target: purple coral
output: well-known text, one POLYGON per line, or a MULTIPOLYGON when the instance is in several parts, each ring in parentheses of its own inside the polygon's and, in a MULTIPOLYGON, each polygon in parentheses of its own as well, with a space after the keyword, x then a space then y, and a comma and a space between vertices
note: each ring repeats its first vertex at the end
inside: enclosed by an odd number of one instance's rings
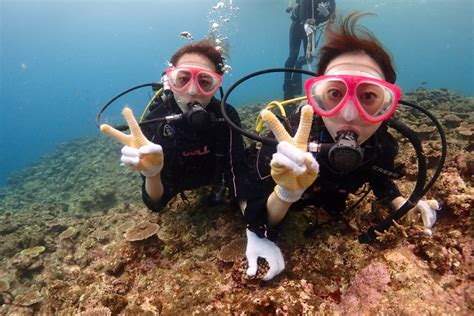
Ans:
POLYGON ((372 308, 376 308, 377 304, 381 301, 383 292, 388 289, 391 278, 388 270, 381 262, 373 262, 357 273, 348 289, 343 293, 339 309, 343 312, 353 313, 355 312, 368 311, 372 308))

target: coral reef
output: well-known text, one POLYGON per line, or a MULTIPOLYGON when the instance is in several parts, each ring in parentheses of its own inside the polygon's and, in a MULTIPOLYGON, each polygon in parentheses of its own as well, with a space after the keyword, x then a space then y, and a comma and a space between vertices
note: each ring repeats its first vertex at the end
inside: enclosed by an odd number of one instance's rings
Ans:
POLYGON ((341 303, 335 307, 335 310, 339 310, 344 313, 361 313, 376 312, 377 309, 370 311, 371 307, 377 306, 380 301, 382 301, 383 294, 388 290, 391 279, 390 273, 385 265, 379 262, 375 261, 358 272, 352 280, 349 287, 346 289, 341 297, 341 303))
POLYGON ((30 306, 39 303, 42 299, 41 294, 37 291, 30 291, 32 292, 27 292, 16 295, 13 304, 21 306, 30 306))
POLYGON ((21 255, 31 257, 36 257, 40 254, 44 252, 46 248, 43 246, 38 246, 26 249, 25 249, 20 252, 21 255))
MULTIPOLYGON (((300 212, 290 212, 282 226, 278 243, 285 257, 286 271, 269 283, 260 280, 268 267, 264 260, 259 260, 259 275, 253 279, 246 276, 245 243, 245 226, 241 213, 226 206, 205 207, 200 200, 206 189, 187 192, 173 199, 163 213, 155 214, 146 209, 141 200, 141 180, 138 174, 118 165, 120 145, 103 136, 79 139, 59 146, 56 151, 23 171, 14 174, 0 191, 0 315, 255 315, 374 314, 471 314, 474 308, 474 293, 472 285, 474 261, 473 237, 474 201, 473 195, 474 157, 472 139, 474 120, 474 100, 445 89, 434 90, 418 89, 406 94, 407 98, 429 109, 446 127, 448 154, 445 169, 426 197, 438 199, 442 207, 430 238, 419 229, 419 216, 405 218, 379 237, 377 243, 366 245, 357 243, 357 236, 374 222, 386 216, 387 212, 370 194, 355 208, 344 213, 341 222, 329 221, 329 215, 316 208, 308 208, 300 212), (314 234, 304 235, 309 227, 314 234)), ((400 106, 397 115, 420 135, 430 168, 435 167, 440 157, 439 137, 429 123, 411 109, 400 106)), ((400 153, 396 163, 405 165, 405 177, 396 182, 404 194, 410 194, 417 176, 415 153, 401 135, 394 135, 400 142, 400 153)), ((251 129, 260 106, 240 108, 243 125, 251 129)), ((352 195, 348 204, 356 203, 360 196, 352 195)))
POLYGON ((10 288, 9 282, 8 281, 4 279, 0 279, 0 293, 8 291, 10 288))
POLYGON ((110 310, 111 309, 109 309, 105 307, 100 307, 88 310, 87 310, 76 315, 79 316, 109 316, 112 314, 110 310))
POLYGON ((239 260, 239 259, 243 259, 245 253, 246 241, 243 237, 238 239, 232 240, 231 242, 226 245, 225 245, 221 248, 217 254, 217 258, 222 261, 225 262, 235 262, 239 260))
POLYGON ((139 241, 144 240, 154 235, 158 232, 159 226, 156 224, 151 223, 146 221, 143 221, 127 229, 124 235, 125 239, 128 241, 139 241))

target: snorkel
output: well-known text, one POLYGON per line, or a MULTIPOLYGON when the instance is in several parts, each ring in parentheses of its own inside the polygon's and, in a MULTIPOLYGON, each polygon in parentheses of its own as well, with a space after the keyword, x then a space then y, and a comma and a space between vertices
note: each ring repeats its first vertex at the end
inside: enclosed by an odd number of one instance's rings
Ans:
MULTIPOLYGON (((386 121, 387 125, 395 129, 402 135, 407 138, 414 148, 417 158, 418 174, 416 183, 414 188, 406 203, 381 222, 371 227, 364 233, 360 235, 358 239, 360 243, 373 243, 376 239, 376 231, 381 233, 390 228, 394 221, 398 220, 406 214, 423 196, 432 186, 437 179, 444 165, 447 147, 445 134, 441 125, 435 117, 428 111, 415 104, 401 100, 397 103, 411 107, 425 114, 433 123, 436 127, 440 136, 442 147, 441 157, 439 161, 433 176, 426 186, 426 161, 420 141, 415 132, 409 129, 406 125, 392 117, 386 121)), ((308 151, 315 153, 324 154, 334 157, 336 162, 340 159, 339 155, 343 153, 353 159, 345 159, 344 163, 340 163, 342 169, 346 168, 349 169, 356 165, 360 158, 360 153, 356 145, 357 137, 350 133, 342 132, 336 141, 335 148, 330 155, 332 148, 323 143, 314 142, 308 143, 308 151)), ((252 78, 266 74, 284 72, 293 72, 316 77, 315 73, 306 70, 285 68, 276 68, 257 71, 241 78, 231 85, 222 98, 221 107, 222 116, 233 129, 244 136, 261 143, 276 146, 277 142, 276 139, 261 136, 243 129, 233 123, 227 114, 225 108, 226 101, 234 90, 242 83, 252 78)), ((307 97, 303 97, 281 102, 275 101, 270 102, 268 107, 271 108, 277 107, 282 109, 284 105, 294 102, 305 100, 307 97)))

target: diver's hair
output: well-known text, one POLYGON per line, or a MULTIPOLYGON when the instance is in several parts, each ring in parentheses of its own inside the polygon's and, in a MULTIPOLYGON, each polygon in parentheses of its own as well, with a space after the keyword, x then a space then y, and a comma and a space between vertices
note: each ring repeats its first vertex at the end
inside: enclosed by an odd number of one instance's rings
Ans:
POLYGON ((338 22, 332 21, 328 24, 324 43, 320 50, 317 71, 318 76, 323 75, 329 63, 335 58, 343 54, 363 52, 369 56, 378 64, 382 71, 386 81, 392 83, 396 82, 396 73, 393 66, 393 62, 389 53, 377 39, 373 33, 366 28, 356 24, 362 17, 375 14, 354 12, 344 18, 340 19, 338 22))
POLYGON ((172 65, 176 65, 176 64, 181 57, 186 54, 196 54, 204 56, 210 60, 214 65, 217 73, 223 75, 224 59, 221 53, 216 49, 211 40, 205 39, 200 41, 186 45, 181 48, 172 55, 170 62, 172 65))

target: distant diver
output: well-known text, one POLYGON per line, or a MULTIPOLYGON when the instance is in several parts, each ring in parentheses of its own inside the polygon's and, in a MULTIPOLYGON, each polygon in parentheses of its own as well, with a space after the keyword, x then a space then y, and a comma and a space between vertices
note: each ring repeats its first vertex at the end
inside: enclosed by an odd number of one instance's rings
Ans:
MULTIPOLYGON (((321 0, 297 0, 295 6, 290 6, 285 10, 290 13, 292 21, 289 33, 289 55, 285 63, 285 68, 301 69, 305 63, 310 67, 316 54, 316 48, 328 21, 335 11, 336 5, 334 0, 327 1, 321 0), (299 57, 301 42, 303 45, 304 56, 299 57)), ((290 99, 302 93, 302 75, 299 73, 293 73, 287 72, 284 76, 284 82, 283 87, 284 95, 284 99, 290 99)))

